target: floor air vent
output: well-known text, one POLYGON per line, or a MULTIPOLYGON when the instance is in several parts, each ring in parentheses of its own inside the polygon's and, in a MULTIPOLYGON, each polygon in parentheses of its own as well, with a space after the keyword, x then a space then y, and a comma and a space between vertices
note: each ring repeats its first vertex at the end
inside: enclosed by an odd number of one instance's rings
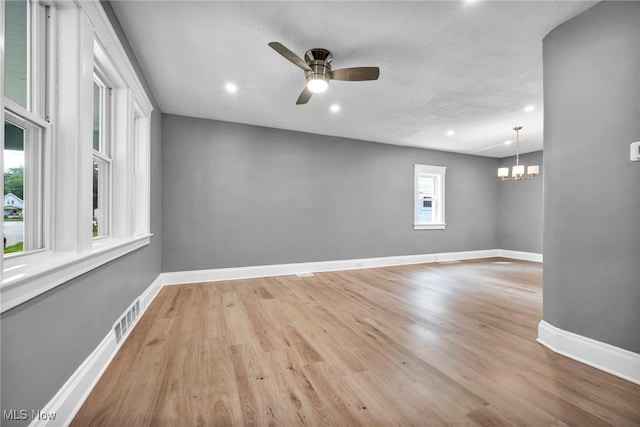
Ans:
POLYGON ((140 314, 140 302, 138 298, 125 312, 114 326, 114 330, 116 337, 116 341, 118 344, 126 337, 128 332, 131 328, 140 314))
POLYGON ((298 277, 310 277, 314 276, 314 274, 310 272, 302 272, 294 274, 298 277))

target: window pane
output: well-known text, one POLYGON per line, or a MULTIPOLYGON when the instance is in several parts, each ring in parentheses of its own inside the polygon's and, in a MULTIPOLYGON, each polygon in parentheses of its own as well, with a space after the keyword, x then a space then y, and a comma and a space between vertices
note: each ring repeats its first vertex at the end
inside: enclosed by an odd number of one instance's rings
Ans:
POLYGON ((4 253, 22 252, 24 244, 24 169, 25 165, 24 148, 24 144, 25 130, 5 121, 4 169, 4 225, 3 229, 4 239, 4 253))
POLYGON ((418 210, 418 223, 427 223, 433 221, 433 214, 432 210, 434 191, 435 179, 432 177, 419 176, 418 181, 418 199, 419 203, 418 210))
POLYGON ((98 151, 100 151, 100 122, 102 99, 102 88, 94 80, 93 89, 93 148, 98 151))
POLYGON ((4 1, 5 8, 5 96, 27 109, 27 92, 28 70, 27 64, 28 50, 27 15, 28 4, 26 0, 4 1))
POLYGON ((94 156, 93 161, 93 210, 92 214, 93 228, 93 237, 96 237, 109 235, 109 222, 108 218, 110 210, 109 203, 110 163, 94 156))
POLYGON ((94 158, 93 165, 93 218, 92 222, 93 226, 93 237, 98 236, 99 230, 99 221, 100 217, 99 204, 99 195, 100 181, 99 183, 100 169, 99 164, 94 158))

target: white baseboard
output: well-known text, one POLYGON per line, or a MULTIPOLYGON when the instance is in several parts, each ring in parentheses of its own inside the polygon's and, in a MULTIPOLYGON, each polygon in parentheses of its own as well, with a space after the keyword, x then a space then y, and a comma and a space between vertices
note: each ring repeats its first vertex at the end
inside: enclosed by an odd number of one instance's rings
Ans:
POLYGON ((296 274, 310 272, 324 272, 414 264, 487 258, 500 256, 498 250, 485 250, 413 255, 343 260, 271 265, 227 268, 173 272, 163 273, 164 285, 171 285, 220 281, 296 274))
POLYGON ((105 338, 72 375, 46 406, 39 412, 43 414, 55 414, 55 419, 45 420, 36 418, 30 423, 30 427, 42 427, 54 425, 69 425, 92 390, 129 334, 164 284, 161 273, 140 297, 140 313, 136 320, 129 328, 118 344, 115 333, 112 327, 105 338))
POLYGON ((537 341, 555 352, 637 384, 640 384, 640 354, 629 351, 570 332, 557 328, 543 320, 539 323, 537 341))
POLYGON ((497 256, 516 259, 521 260, 537 262, 542 263, 543 261, 543 254, 528 252, 510 250, 498 249, 498 255, 497 256))
POLYGON ((164 285, 164 275, 161 273, 147 289, 143 293, 140 297, 141 304, 143 308, 142 309, 141 314, 144 312, 155 298, 161 289, 164 285))

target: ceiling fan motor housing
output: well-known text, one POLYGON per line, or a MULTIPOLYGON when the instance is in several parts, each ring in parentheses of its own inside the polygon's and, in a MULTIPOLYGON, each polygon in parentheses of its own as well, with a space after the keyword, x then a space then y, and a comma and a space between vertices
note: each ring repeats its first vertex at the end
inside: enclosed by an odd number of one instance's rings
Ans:
POLYGON ((306 82, 308 83, 313 80, 322 80, 328 84, 330 79, 331 66, 331 62, 333 55, 326 49, 317 48, 309 50, 305 53, 305 60, 312 70, 308 71, 305 71, 306 82))

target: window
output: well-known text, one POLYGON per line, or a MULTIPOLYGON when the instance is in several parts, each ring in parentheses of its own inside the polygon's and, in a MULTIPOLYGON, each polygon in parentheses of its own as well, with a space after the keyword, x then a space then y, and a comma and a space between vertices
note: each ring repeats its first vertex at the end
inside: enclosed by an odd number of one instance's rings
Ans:
POLYGON ((42 181, 42 151, 41 146, 43 139, 44 129, 7 110, 5 116, 4 147, 4 218, 3 231, 6 242, 4 249, 4 255, 15 254, 32 251, 42 248, 43 242, 42 235, 43 202, 42 181))
POLYGON ((444 229, 446 225, 445 218, 445 181, 446 167, 415 164, 414 169, 414 229, 418 230, 427 229, 444 229))
POLYGON ((4 145, 3 149, 4 195, 3 232, 5 240, 4 251, 5 256, 12 256, 41 249, 43 245, 43 204, 44 198, 42 181, 44 177, 43 156, 43 149, 49 136, 50 127, 45 115, 46 101, 43 90, 46 67, 45 43, 46 35, 45 15, 48 7, 25 0, 4 2, 5 51, 3 112, 4 116, 4 145))
POLYGON ((109 235, 110 231, 111 203, 111 142, 109 132, 110 95, 111 91, 96 74, 93 83, 93 107, 92 172, 92 237, 103 237, 109 235))
POLYGON ((64 0, 15 0, 0 3, 0 37, 4 37, 4 95, 0 112, 4 123, 2 163, 5 183, 3 229, 7 241, 4 255, 0 260, 2 276, 0 305, 3 312, 90 270, 148 244, 150 240, 150 198, 149 157, 151 103, 99 0, 72 2, 64 0))

